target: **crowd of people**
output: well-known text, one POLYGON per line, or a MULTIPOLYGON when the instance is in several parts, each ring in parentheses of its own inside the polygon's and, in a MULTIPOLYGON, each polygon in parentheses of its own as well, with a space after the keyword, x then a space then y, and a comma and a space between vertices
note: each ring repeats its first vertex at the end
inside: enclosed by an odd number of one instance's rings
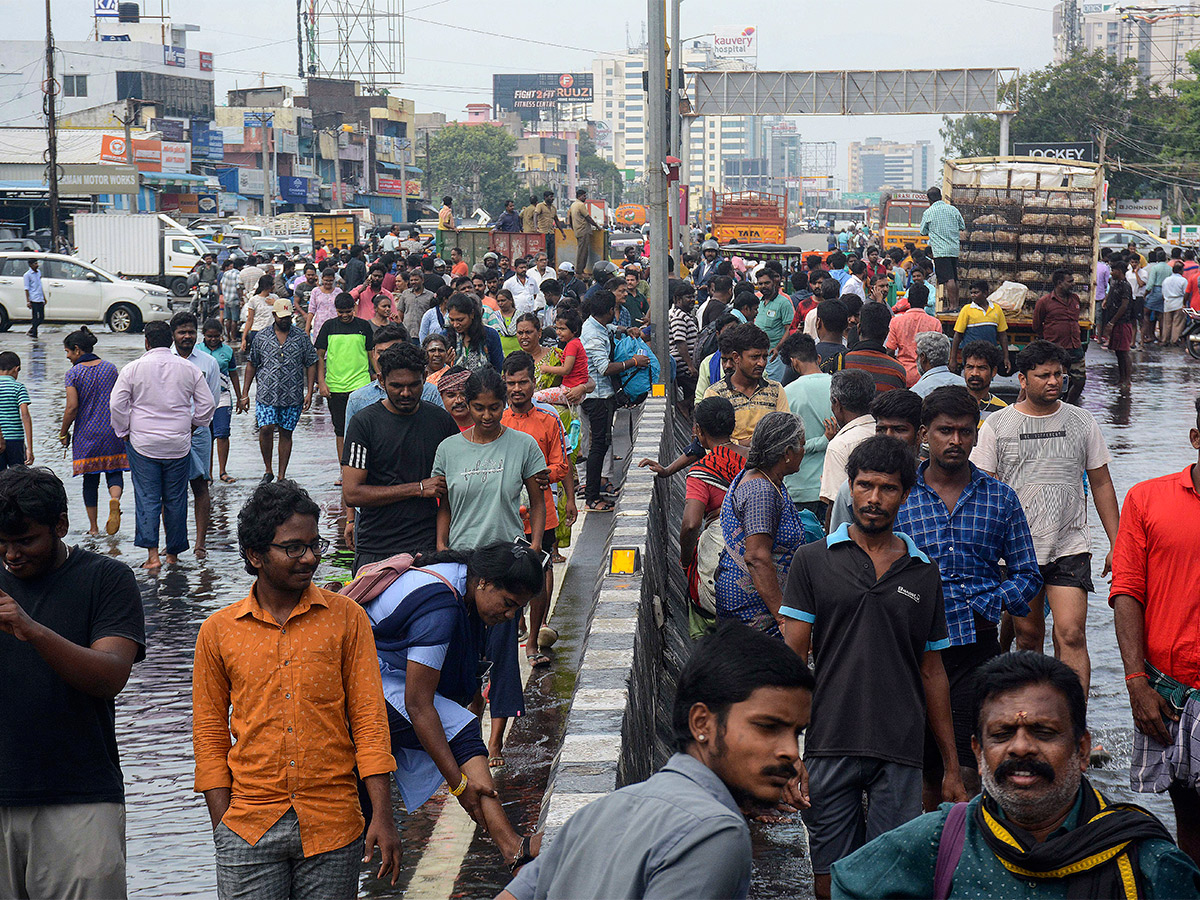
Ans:
MULTIPOLYGON (((1036 339, 1012 356, 1004 314, 973 281, 949 338, 928 309, 938 283, 957 298, 957 212, 931 196, 930 250, 814 254, 794 273, 771 261, 752 267, 708 241, 668 279, 667 322, 654 323, 642 259, 552 264, 555 213, 544 252, 513 260, 488 252, 473 271, 457 250, 450 264, 386 238, 376 259, 359 246, 301 267, 226 260, 218 277, 219 314, 203 320, 190 310, 144 327, 145 354, 117 371, 86 327, 65 336, 67 400, 59 433, 81 481, 90 534, 99 533, 99 476, 109 489, 108 534, 119 531, 125 471, 135 491, 135 539, 148 574, 208 550, 214 451, 219 482, 231 483, 232 421, 252 406, 264 471, 237 519, 237 546, 253 584, 245 598, 207 618, 197 640, 193 676, 194 786, 211 813, 219 897, 355 896, 361 865, 379 850, 378 878, 399 878, 401 853, 391 783, 411 814, 442 786, 491 837, 514 877, 506 897, 747 896, 750 880, 749 815, 801 811, 818 896, 1200 896, 1200 806, 1189 746, 1198 714, 1191 594, 1199 574, 1187 523, 1200 524, 1196 469, 1137 485, 1120 513, 1104 439, 1093 416, 1075 403, 1083 386, 1079 301, 1065 272, 1034 310, 1036 339), (546 852, 510 822, 492 774, 503 767, 507 726, 525 712, 520 653, 530 668, 551 667, 553 573, 580 514, 612 511, 621 475, 611 459, 614 412, 641 402, 661 373, 646 343, 654 326, 666 328, 679 409, 692 418, 694 442, 673 462, 641 461, 663 479, 687 472, 679 541, 695 649, 680 678, 672 718, 677 753, 656 776, 597 801, 570 819, 546 852), (1105 563, 1136 729, 1131 781, 1137 791, 1170 793, 1180 846, 1152 815, 1105 799, 1084 775, 1105 754, 1088 733, 1087 594, 1093 590, 1088 504, 1106 531, 1105 563), (319 587, 313 577, 330 548, 315 501, 288 476, 295 430, 316 403, 328 407, 352 561, 350 581, 319 587), (1013 369, 1022 393, 1010 406, 992 393, 992 379, 1013 369), (1054 657, 1042 656, 1049 608, 1054 657)), ((33 426, 17 353, 0 353, 0 553, 0 700, 8 725, 0 736, 0 896, 124 896, 124 793, 116 743, 114 699, 147 649, 140 594, 128 565, 68 543, 66 487, 50 470, 33 466, 33 426)), ((1109 260, 1107 336, 1116 343, 1136 313, 1123 253, 1109 260)))

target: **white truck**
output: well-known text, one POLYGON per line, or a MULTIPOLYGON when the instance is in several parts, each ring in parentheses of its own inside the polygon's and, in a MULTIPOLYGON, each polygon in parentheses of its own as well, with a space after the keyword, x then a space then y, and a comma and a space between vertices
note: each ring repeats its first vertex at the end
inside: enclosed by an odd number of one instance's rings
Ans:
POLYGON ((160 285, 167 288, 177 297, 187 296, 187 276, 207 251, 205 245, 181 224, 165 214, 138 214, 78 213, 73 217, 76 257, 122 277, 160 285))

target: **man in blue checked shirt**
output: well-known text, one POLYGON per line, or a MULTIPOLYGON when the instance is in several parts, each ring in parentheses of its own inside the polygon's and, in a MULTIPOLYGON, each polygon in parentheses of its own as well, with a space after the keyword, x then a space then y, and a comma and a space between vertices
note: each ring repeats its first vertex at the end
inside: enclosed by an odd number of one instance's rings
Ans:
MULTIPOLYGON (((922 405, 922 433, 929 446, 929 460, 919 467, 916 483, 897 515, 895 529, 903 532, 938 565, 941 575, 949 646, 941 654, 949 685, 956 749, 963 784, 971 795, 979 793, 980 781, 972 745, 975 674, 982 665, 999 654, 998 627, 1002 612, 1024 617, 1042 585, 1031 534, 1016 491, 972 465, 968 459, 975 443, 979 420, 978 403, 963 386, 944 386, 931 392, 922 405)), ((927 730, 924 760, 925 810, 936 809, 940 799, 944 765, 932 735, 927 730)))

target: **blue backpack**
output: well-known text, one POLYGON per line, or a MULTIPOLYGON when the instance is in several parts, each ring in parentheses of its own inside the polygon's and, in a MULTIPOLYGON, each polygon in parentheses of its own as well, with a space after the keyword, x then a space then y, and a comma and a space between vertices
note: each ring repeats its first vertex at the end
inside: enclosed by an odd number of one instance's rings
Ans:
POLYGON ((632 368, 620 373, 610 376, 615 394, 615 400, 618 406, 629 407, 640 405, 648 397, 652 385, 658 381, 660 373, 659 361, 648 346, 643 340, 626 335, 610 336, 610 361, 617 362, 628 360, 637 355, 649 356, 650 364, 646 368, 632 368))

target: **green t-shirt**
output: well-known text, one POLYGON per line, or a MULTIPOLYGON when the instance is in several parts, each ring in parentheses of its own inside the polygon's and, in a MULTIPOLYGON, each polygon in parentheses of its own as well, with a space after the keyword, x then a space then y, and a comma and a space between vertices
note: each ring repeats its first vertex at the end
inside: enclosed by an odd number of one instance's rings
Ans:
POLYGON ((498 439, 486 444, 475 444, 462 435, 450 436, 439 445, 435 453, 432 475, 446 477, 451 514, 449 545, 454 550, 471 549, 498 541, 510 541, 524 536, 525 530, 519 514, 520 507, 529 503, 524 487, 524 480, 548 468, 545 458, 535 438, 507 426, 498 439))
POLYGON ((648 312, 649 307, 649 303, 645 294, 641 293, 639 288, 639 292, 631 294, 627 293, 624 305, 631 315, 634 322, 640 324, 648 312))
POLYGON ((372 328, 369 321, 356 317, 348 323, 336 318, 326 321, 322 326, 315 343, 316 351, 325 350, 325 381, 330 391, 336 393, 352 392, 371 382, 370 363, 370 353, 374 345, 372 328))
POLYGON ((763 330, 768 335, 772 348, 782 339, 795 314, 795 308, 791 300, 787 295, 780 293, 772 301, 761 301, 754 324, 763 330))

